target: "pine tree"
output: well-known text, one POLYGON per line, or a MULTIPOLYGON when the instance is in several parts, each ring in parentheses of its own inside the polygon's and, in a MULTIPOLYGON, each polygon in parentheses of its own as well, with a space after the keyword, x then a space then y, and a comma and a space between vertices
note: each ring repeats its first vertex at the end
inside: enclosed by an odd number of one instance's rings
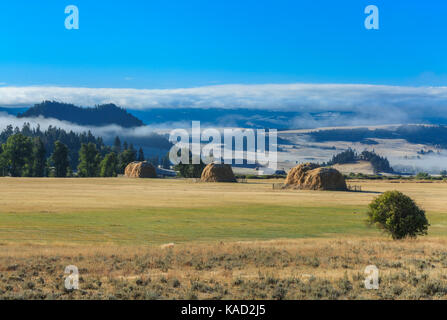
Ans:
POLYGON ((100 165, 100 176, 103 177, 115 177, 117 176, 118 158, 116 154, 117 153, 112 152, 112 153, 107 154, 101 162, 100 165))
POLYGON ((67 146, 61 142, 60 141, 56 141, 54 145, 54 151, 51 157, 51 161, 52 161, 55 168, 55 176, 58 177, 66 177, 67 175, 69 164, 69 160, 68 155, 69 151, 67 146))
POLYGON ((3 153, 3 147, 4 146, 0 145, 0 176, 6 176, 8 170, 7 159, 6 159, 4 154, 3 153))
POLYGON ((95 177, 99 176, 99 166, 101 159, 100 153, 98 151, 95 144, 91 142, 87 144, 82 144, 81 148, 79 152, 79 158, 80 162, 78 166, 78 175, 82 177, 95 177))
POLYGON ((33 144, 31 139, 19 133, 13 135, 8 138, 6 143, 3 147, 3 155, 9 168, 11 176, 16 177, 24 176, 29 175, 32 165, 32 156, 33 144))
POLYGON ((124 151, 119 155, 119 168, 118 170, 120 174, 124 173, 125 169, 127 166, 127 165, 136 160, 136 152, 129 149, 124 151))
POLYGON ((45 147, 40 137, 38 137, 33 139, 33 160, 32 175, 35 177, 44 177, 46 174, 46 152, 45 147))
POLYGON ((179 172, 180 176, 187 178, 200 178, 205 167, 206 166, 204 162, 200 158, 200 163, 198 164, 192 164, 192 162, 193 156, 191 152, 189 152, 189 159, 188 163, 184 164, 185 163, 180 163, 175 166, 175 170, 179 172))
POLYGON ((117 154, 121 153, 121 142, 119 137, 117 135, 114 141, 114 144, 113 151, 117 154))

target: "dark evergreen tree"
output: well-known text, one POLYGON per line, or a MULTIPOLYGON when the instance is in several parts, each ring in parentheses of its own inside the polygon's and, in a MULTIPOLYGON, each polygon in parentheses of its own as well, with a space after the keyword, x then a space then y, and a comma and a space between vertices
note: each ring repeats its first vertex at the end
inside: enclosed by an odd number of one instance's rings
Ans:
POLYGON ((2 154, 5 158, 5 162, 9 169, 11 176, 16 177, 31 175, 30 174, 32 167, 32 159, 33 144, 31 139, 19 133, 17 133, 9 137, 6 143, 3 147, 3 152, 2 154))
POLYGON ((51 157, 51 161, 52 161, 55 168, 55 176, 58 177, 67 177, 67 174, 69 166, 69 160, 68 155, 69 151, 67 146, 61 142, 56 140, 53 153, 51 157))
POLYGON ((128 149, 124 151, 119 155, 119 173, 121 173, 122 174, 129 163, 136 161, 136 152, 129 149, 128 149))
POLYGON ((100 176, 103 177, 115 177, 117 176, 118 162, 118 158, 116 154, 117 153, 112 152, 112 153, 107 154, 101 162, 100 165, 100 176))
POLYGON ((200 178, 202 174, 202 172, 205 167, 206 166, 202 160, 201 158, 200 160, 200 164, 193 164, 192 161, 192 154, 193 153, 189 152, 189 159, 188 163, 184 164, 184 163, 177 164, 174 168, 174 170, 178 171, 180 175, 181 176, 187 178, 200 178))
POLYGON ((328 163, 328 165, 341 164, 351 163, 356 161, 357 160, 357 156, 355 152, 355 151, 350 148, 349 149, 338 154, 333 156, 331 160, 328 163))
POLYGON ((385 158, 378 155, 374 152, 364 151, 360 154, 359 159, 371 162, 372 165, 376 173, 381 172, 393 173, 394 171, 390 165, 389 161, 385 158))
POLYGON ((40 137, 38 137, 33 139, 33 163, 32 172, 34 177, 42 177, 46 176, 46 152, 45 147, 40 137))
POLYGON ((99 166, 101 159, 100 155, 94 143, 90 143, 86 144, 82 144, 79 153, 79 160, 80 162, 78 166, 78 175, 81 177, 95 177, 99 176, 99 166))
POLYGON ((8 172, 8 168, 7 161, 3 152, 3 147, 4 146, 0 145, 0 176, 6 176, 8 172))
POLYGON ((121 153, 121 142, 119 137, 117 135, 114 141, 113 152, 115 152, 117 154, 121 153))

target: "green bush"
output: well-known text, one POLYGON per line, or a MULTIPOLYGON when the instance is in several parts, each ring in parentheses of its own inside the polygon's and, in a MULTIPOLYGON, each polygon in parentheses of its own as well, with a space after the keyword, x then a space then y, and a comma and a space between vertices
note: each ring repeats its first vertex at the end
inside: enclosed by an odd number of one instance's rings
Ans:
POLYGON ((408 237, 414 238, 418 235, 426 235, 429 225, 424 210, 420 209, 412 199, 398 191, 387 191, 372 201, 367 212, 368 218, 367 222, 371 225, 376 225, 391 235, 393 239, 402 239, 408 237))
POLYGON ((426 180, 431 178, 430 174, 429 174, 425 172, 420 172, 416 175, 416 179, 421 180, 426 180))

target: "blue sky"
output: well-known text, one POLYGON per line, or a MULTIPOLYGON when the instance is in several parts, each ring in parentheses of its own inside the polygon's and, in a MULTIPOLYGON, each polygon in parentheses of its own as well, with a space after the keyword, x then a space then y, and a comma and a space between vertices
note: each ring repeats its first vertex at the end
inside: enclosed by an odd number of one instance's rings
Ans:
POLYGON ((9 0, 0 2, 0 83, 4 86, 62 86, 104 88, 184 88, 225 84, 302 83, 339 83, 378 84, 412 86, 447 85, 447 2, 437 0, 414 1, 404 0, 383 1, 379 0, 317 0, 313 1, 219 0, 160 1, 50 0, 43 1, 9 0), (364 29, 364 9, 371 3, 380 8, 380 30, 376 31, 364 29), (76 4, 80 11, 80 30, 65 30, 65 5, 76 4))

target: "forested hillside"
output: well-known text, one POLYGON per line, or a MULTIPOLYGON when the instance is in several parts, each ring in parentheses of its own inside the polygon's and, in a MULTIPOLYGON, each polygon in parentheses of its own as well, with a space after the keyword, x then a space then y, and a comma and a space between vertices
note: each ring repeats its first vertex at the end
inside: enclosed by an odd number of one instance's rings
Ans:
POLYGON ((403 125, 396 128, 374 129, 363 128, 345 129, 320 130, 306 134, 317 142, 336 141, 365 142, 365 144, 374 144, 374 141, 368 139, 404 139, 411 143, 431 145, 442 148, 447 148, 447 126, 435 125, 426 126, 424 125, 403 125))
POLYGON ((18 114, 17 117, 22 118, 32 118, 41 116, 45 118, 54 118, 60 120, 67 121, 81 125, 90 126, 102 126, 114 124, 127 128, 142 126, 145 124, 142 121, 126 111, 126 110, 113 104, 100 105, 93 108, 82 108, 72 104, 68 104, 51 101, 45 101, 36 105, 24 112, 18 114))
POLYGON ((331 160, 326 165, 344 164, 353 163, 360 160, 369 161, 373 167, 375 173, 385 172, 386 173, 393 173, 394 171, 389 162, 385 157, 381 157, 373 151, 366 151, 366 150, 359 154, 353 149, 349 148, 349 149, 338 154, 333 156, 331 160))

